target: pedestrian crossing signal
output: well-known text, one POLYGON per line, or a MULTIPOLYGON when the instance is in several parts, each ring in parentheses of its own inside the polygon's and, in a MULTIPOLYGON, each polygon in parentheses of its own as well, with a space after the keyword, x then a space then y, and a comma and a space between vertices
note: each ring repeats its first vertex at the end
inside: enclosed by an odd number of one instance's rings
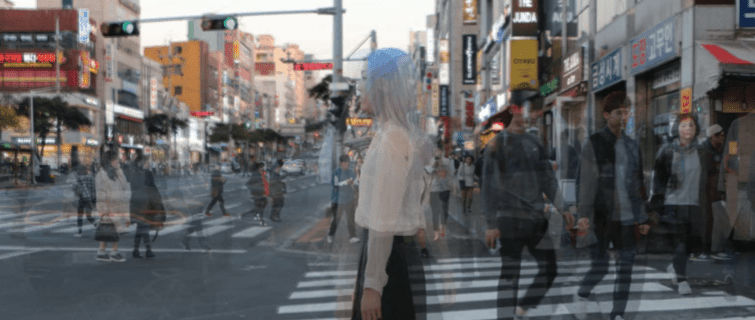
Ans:
POLYGON ((131 36, 135 36, 140 34, 139 26, 137 21, 125 21, 123 22, 103 22, 100 26, 101 31, 104 37, 116 37, 131 36))
POLYGON ((232 16, 225 16, 227 17, 205 18, 201 21, 201 27, 203 31, 218 30, 233 30, 237 29, 238 25, 237 19, 232 16))

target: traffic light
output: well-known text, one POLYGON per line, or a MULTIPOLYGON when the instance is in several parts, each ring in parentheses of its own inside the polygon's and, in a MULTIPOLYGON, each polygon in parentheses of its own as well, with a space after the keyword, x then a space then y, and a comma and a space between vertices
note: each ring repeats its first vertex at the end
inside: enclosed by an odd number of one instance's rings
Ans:
POLYGON ((201 26, 202 30, 206 31, 213 30, 235 30, 238 26, 238 22, 236 17, 230 16, 224 16, 220 17, 205 18, 201 20, 201 26))
POLYGON ((344 132, 346 130, 346 126, 345 122, 348 115, 348 110, 346 104, 348 97, 349 96, 343 95, 335 97, 331 96, 332 107, 327 111, 333 115, 335 119, 331 122, 340 132, 344 132))
POLYGON ((139 28, 138 21, 125 21, 123 22, 103 22, 100 26, 101 31, 104 37, 116 37, 131 36, 135 36, 140 34, 139 28))
POLYGON ((423 87, 426 92, 428 92, 432 91, 432 83, 433 73, 431 72, 427 72, 425 75, 424 83, 423 87))

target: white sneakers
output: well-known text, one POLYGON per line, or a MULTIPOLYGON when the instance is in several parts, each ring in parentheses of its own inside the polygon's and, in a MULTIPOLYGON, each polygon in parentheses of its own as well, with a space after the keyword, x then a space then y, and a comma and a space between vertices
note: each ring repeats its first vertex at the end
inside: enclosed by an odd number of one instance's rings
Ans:
POLYGON ((328 244, 332 244, 333 242, 333 237, 329 235, 327 237, 327 242, 328 244))
POLYGON ((579 296, 577 292, 575 292, 573 296, 573 304, 574 308, 573 312, 575 317, 581 320, 582 320, 586 319, 587 315, 587 309, 589 301, 589 300, 590 299, 579 296))
POLYGON ((678 283, 678 291, 680 295, 688 295, 692 294, 692 291, 690 286, 687 281, 683 281, 678 283))
POLYGON ((82 236, 82 234, 80 233, 76 233, 75 232, 74 237, 81 238, 82 236))
POLYGON ((354 237, 350 239, 350 243, 356 243, 360 242, 360 239, 358 237, 354 237))
POLYGON ((673 285, 677 285, 678 283, 678 281, 676 273, 672 263, 671 265, 670 263, 666 270, 671 276, 671 281, 673 285))

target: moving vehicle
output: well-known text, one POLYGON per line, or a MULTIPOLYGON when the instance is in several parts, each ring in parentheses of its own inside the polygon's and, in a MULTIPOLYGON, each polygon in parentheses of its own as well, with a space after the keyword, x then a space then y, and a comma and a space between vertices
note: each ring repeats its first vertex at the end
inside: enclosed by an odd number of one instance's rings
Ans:
POLYGON ((285 161, 281 169, 282 172, 286 174, 295 174, 304 175, 305 173, 305 169, 303 160, 298 159, 296 160, 289 160, 285 161))

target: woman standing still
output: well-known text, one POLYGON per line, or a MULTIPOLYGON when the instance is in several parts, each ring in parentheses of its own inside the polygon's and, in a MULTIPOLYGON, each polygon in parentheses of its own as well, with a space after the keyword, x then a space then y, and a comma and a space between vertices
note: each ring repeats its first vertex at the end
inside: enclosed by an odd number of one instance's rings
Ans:
POLYGON ((100 216, 100 221, 97 228, 95 239, 101 243, 96 258, 100 261, 111 261, 124 262, 125 258, 117 251, 119 238, 119 234, 126 232, 130 224, 129 213, 129 204, 131 196, 130 186, 120 166, 120 162, 116 151, 111 150, 105 153, 103 161, 103 166, 95 178, 97 204, 95 205, 100 216), (108 243, 112 243, 112 251, 109 256, 106 252, 106 248, 108 243))
POLYGON ((472 156, 466 156, 464 163, 460 165, 458 172, 458 178, 460 182, 461 193, 462 201, 462 207, 463 213, 465 217, 471 213, 472 200, 473 198, 474 185, 475 165, 473 164, 474 160, 472 156))
POLYGON ((690 114, 681 114, 673 132, 678 138, 671 143, 663 146, 656 156, 654 167, 653 195, 651 199, 651 211, 658 212, 663 212, 661 222, 669 231, 669 235, 673 244, 673 267, 675 271, 678 283, 678 291, 680 295, 688 295, 692 293, 686 278, 686 268, 688 249, 688 236, 690 240, 691 251, 703 251, 703 239, 706 229, 705 214, 701 208, 706 208, 706 186, 708 159, 707 151, 698 144, 695 139, 700 131, 696 118, 690 114))

